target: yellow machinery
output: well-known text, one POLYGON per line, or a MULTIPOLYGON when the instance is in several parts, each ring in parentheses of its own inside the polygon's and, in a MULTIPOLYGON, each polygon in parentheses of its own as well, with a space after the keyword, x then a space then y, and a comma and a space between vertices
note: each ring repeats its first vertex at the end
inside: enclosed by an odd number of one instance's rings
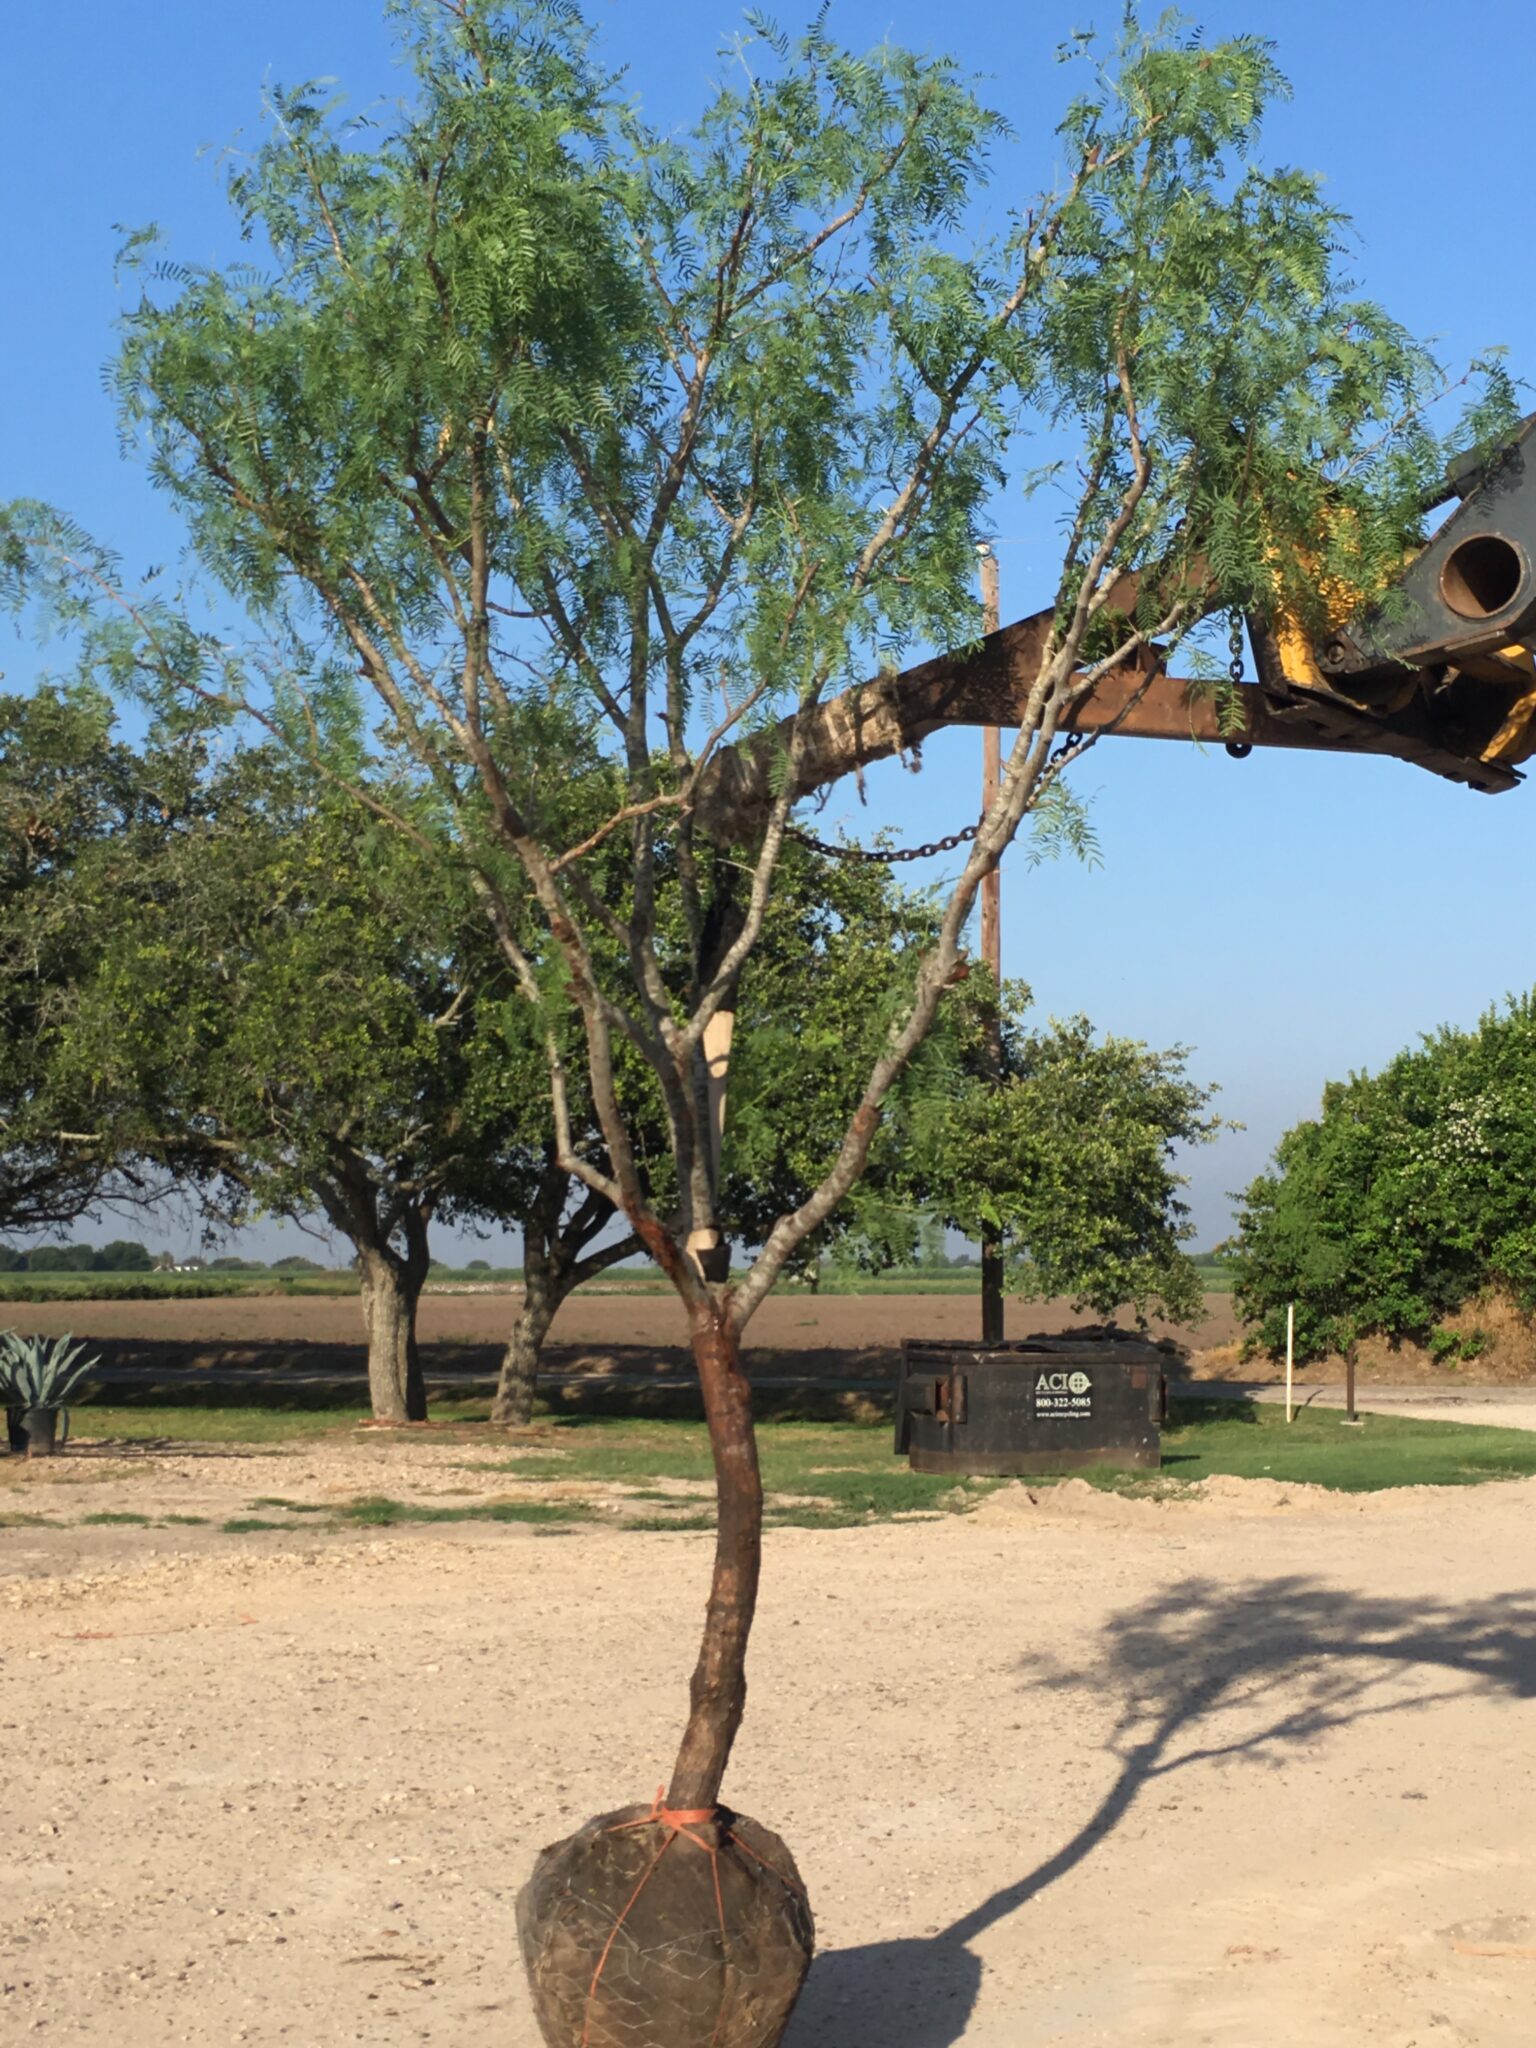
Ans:
MULTIPOLYGON (((1378 604, 1339 619, 1316 644, 1292 622, 1247 620, 1258 680, 1240 685, 1226 699, 1164 672, 1156 651, 1105 676, 1070 714, 1073 732, 1207 742, 1240 756, 1258 746, 1391 756, 1488 794, 1513 788, 1536 745, 1536 424, 1533 413, 1491 464, 1469 457, 1453 465, 1434 505, 1459 502, 1378 604)), ((1051 629, 1051 613, 1040 613, 994 632, 968 655, 946 655, 844 692, 819 706, 801 725, 798 796, 884 757, 916 748, 933 732, 953 724, 1017 726, 1051 629)), ((748 833, 782 770, 787 729, 721 752, 701 777, 697 812, 705 832, 748 833)))

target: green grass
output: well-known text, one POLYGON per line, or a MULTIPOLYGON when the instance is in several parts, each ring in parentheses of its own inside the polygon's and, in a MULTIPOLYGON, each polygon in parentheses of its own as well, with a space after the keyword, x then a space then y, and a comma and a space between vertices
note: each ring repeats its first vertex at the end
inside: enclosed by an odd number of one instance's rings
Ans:
POLYGON ((80 1519, 83 1525, 110 1525, 153 1526, 153 1517, 141 1513, 123 1511, 102 1511, 85 1515, 80 1519))
POLYGON ((53 1272, 34 1274, 8 1274, 0 1278, 0 1304, 119 1300, 142 1301, 173 1299, 211 1300, 237 1297, 305 1295, 344 1296, 358 1293, 358 1276, 348 1272, 310 1274, 138 1273, 53 1272))
POLYGON ((595 1510, 582 1501, 562 1499, 557 1501, 519 1500, 492 1501, 456 1507, 442 1507, 426 1504, 404 1503, 385 1496, 364 1496, 336 1509, 338 1520, 374 1526, 391 1526, 402 1523, 455 1523, 473 1521, 512 1522, 540 1524, 570 1523, 589 1519, 595 1510))
MULTIPOLYGON (((1082 1475, 1095 1484, 1133 1492, 1184 1485, 1219 1473, 1364 1491, 1407 1485, 1456 1485, 1536 1473, 1536 1433, 1376 1415, 1352 1430, 1339 1412, 1311 1409, 1287 1427, 1282 1411, 1266 1404, 1180 1403, 1177 1423, 1163 1434, 1164 1464, 1159 1476, 1090 1471, 1082 1475)), ((902 1513, 959 1511, 982 1497, 989 1483, 913 1473, 892 1456, 888 1425, 767 1423, 758 1432, 769 1520, 838 1527, 902 1513)), ((573 1417, 550 1420, 541 1442, 518 1450, 500 1468, 525 1480, 591 1481, 631 1487, 642 1500, 655 1501, 658 1480, 709 1480, 712 1471, 705 1429, 698 1423, 573 1417)), ((676 1516, 646 1518, 657 1527, 683 1526, 681 1512, 703 1512, 687 1501, 676 1516)))
MULTIPOLYGON (((590 1519, 595 1511, 581 1500, 502 1500, 452 1507, 404 1502, 383 1495, 359 1497, 348 1503, 326 1506, 274 1501, 255 1504, 280 1507, 295 1513, 328 1515, 332 1528, 352 1524, 374 1527, 391 1527, 406 1524, 482 1521, 563 1527, 590 1519)), ((293 1532, 307 1525, 250 1515, 230 1518, 221 1524, 222 1533, 293 1532)), ((121 1517, 91 1518, 86 1519, 140 1519, 121 1517)))
POLYGON ((1204 1292, 1218 1294, 1231 1294, 1233 1287, 1232 1269, 1226 1262, 1207 1258, 1197 1258, 1193 1261, 1204 1292))
MULTIPOLYGON (((597 1519, 630 1531, 707 1529, 713 1525, 712 1464, 704 1425, 691 1421, 573 1416, 551 1418, 491 1467, 532 1490, 520 1498, 443 1504, 400 1500, 382 1492, 334 1505, 263 1495, 221 1526, 229 1534, 467 1522, 516 1523, 553 1532, 597 1519), (698 1482, 700 1493, 667 1491, 678 1482, 698 1482), (641 1511, 633 1516, 608 1512, 626 1501, 641 1511), (571 1489, 553 1497, 540 1481, 571 1489)), ((1363 1426, 1352 1430, 1337 1411, 1308 1409, 1289 1427, 1277 1405, 1182 1403, 1163 1439, 1164 1465, 1156 1475, 1085 1471, 1088 1482, 1130 1495, 1176 1495, 1190 1483, 1221 1474, 1358 1492, 1408 1485, 1459 1485, 1536 1474, 1536 1433, 1368 1414, 1363 1426)), ((893 1456, 887 1424, 768 1422, 758 1431, 769 1527, 847 1528, 904 1515, 942 1516, 975 1506, 999 1482, 917 1474, 893 1456)), ((177 1409, 122 1411, 144 1436, 259 1443, 353 1426, 357 1412, 177 1409)), ((84 1517, 94 1523, 198 1522, 199 1517, 116 1513, 84 1517)))
POLYGON ((1287 1426, 1282 1409, 1273 1404, 1179 1403, 1177 1424, 1163 1433, 1163 1476, 1182 1483, 1220 1474, 1312 1484, 1355 1492, 1411 1485, 1458 1485, 1536 1474, 1536 1432, 1368 1414, 1360 1428, 1349 1427, 1341 1411, 1308 1408, 1287 1426))
MULTIPOLYGON (((892 1456, 889 1425, 765 1423, 758 1432, 768 1523, 839 1528, 904 1512, 941 1512, 987 1491, 987 1481, 972 1482, 958 1490, 953 1477, 914 1474, 892 1456)), ((695 1422, 574 1417, 550 1420, 544 1443, 516 1451, 501 1468, 525 1481, 595 1482, 635 1488, 642 1499, 656 1500, 658 1480, 711 1482, 713 1469, 705 1426, 695 1422)), ((675 1515, 645 1518, 645 1526, 678 1527, 696 1523, 704 1507, 685 1497, 675 1515)))
MULTIPOLYGON (((79 1437, 120 1439, 137 1442, 167 1439, 184 1442, 263 1444, 305 1439, 356 1426, 369 1418, 366 1407, 277 1408, 246 1405, 161 1405, 146 1403, 129 1405, 83 1403, 72 1410, 72 1427, 79 1437)), ((483 1402, 478 1413, 486 1413, 483 1402)))

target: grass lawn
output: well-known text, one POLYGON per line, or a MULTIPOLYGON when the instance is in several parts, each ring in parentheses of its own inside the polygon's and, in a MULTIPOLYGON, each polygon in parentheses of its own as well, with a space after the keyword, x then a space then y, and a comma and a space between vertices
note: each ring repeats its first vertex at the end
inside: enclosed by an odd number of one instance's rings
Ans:
MULTIPOLYGON (((711 1462, 705 1429, 699 1422, 574 1416, 545 1418, 527 1433, 503 1439, 506 1457, 477 1470, 505 1475, 517 1487, 514 1497, 444 1505, 371 1493, 344 1504, 313 1504, 273 1495, 252 1500, 247 1514, 222 1524, 231 1535, 264 1529, 477 1520, 569 1525, 618 1511, 627 1530, 704 1528, 712 1525, 711 1462)), ((1189 1483, 1220 1474, 1363 1491, 1408 1485, 1461 1485, 1536 1473, 1536 1433, 1375 1415, 1353 1429, 1334 1411, 1308 1410, 1289 1426, 1276 1406, 1223 1403, 1181 1405, 1176 1425, 1165 1432, 1161 1473, 1084 1472, 1090 1483, 1133 1495, 1175 1496, 1189 1483)), ((914 1474, 893 1453, 887 1424, 767 1422, 758 1429, 769 1526, 849 1527, 899 1516, 964 1512, 1001 1482, 914 1474)), ((357 1409, 84 1406, 75 1412, 79 1437, 279 1445, 352 1432, 366 1419, 357 1409)), ((434 1428, 403 1440, 485 1448, 485 1403, 438 1405, 434 1428)), ((86 1519, 129 1521, 127 1514, 86 1519)))
POLYGON ((1307 1409, 1287 1426, 1282 1409, 1273 1404, 1179 1403, 1178 1425, 1165 1431, 1163 1479, 1178 1483, 1223 1474, 1321 1485, 1345 1491, 1369 1491, 1409 1485, 1457 1485, 1536 1473, 1536 1432, 1369 1414, 1361 1427, 1350 1427, 1340 1411, 1307 1409))
MULTIPOLYGON (((1265 1404, 1181 1404, 1178 1422, 1163 1433, 1163 1469, 1158 1475, 1089 1470, 1080 1475, 1095 1484, 1133 1493, 1165 1493, 1216 1474, 1316 1484, 1346 1491, 1368 1491, 1407 1485, 1449 1485, 1536 1474, 1536 1433, 1376 1415, 1354 1429, 1338 1414, 1314 1409, 1287 1426, 1282 1413, 1265 1404)), ((892 1455, 889 1427, 878 1425, 769 1423, 758 1429, 767 1494, 795 1496, 826 1503, 824 1513, 847 1521, 906 1510, 962 1510, 987 1490, 988 1483, 914 1474, 892 1455)), ((698 1424, 566 1418, 546 1424, 544 1442, 514 1451, 504 1469, 524 1479, 540 1476, 645 1485, 660 1479, 707 1480, 711 1472, 704 1429, 698 1424)), ((793 1506, 779 1509, 779 1519, 805 1519, 793 1506)))
MULTIPOLYGON (((148 1402, 123 1405, 87 1402, 71 1406, 71 1436, 93 1439, 108 1438, 138 1442, 172 1441, 201 1443, 270 1444, 310 1438, 356 1427, 369 1419, 366 1407, 286 1407, 227 1404, 163 1405, 148 1402)), ((479 1421, 487 1418, 486 1404, 482 1401, 474 1412, 479 1421)))

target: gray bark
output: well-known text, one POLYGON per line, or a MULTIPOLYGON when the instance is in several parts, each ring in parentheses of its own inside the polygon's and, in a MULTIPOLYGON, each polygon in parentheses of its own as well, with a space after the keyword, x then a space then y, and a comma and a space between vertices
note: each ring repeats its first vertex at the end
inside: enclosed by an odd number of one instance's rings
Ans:
POLYGON ((493 1426, 524 1427, 530 1424, 544 1339, 566 1289, 559 1289, 547 1254, 536 1260, 531 1254, 530 1231, 525 1238, 524 1298, 502 1361, 490 1418, 493 1426))
POLYGON ((563 1216, 571 1179, 551 1161, 535 1209, 524 1221, 524 1299, 503 1356, 490 1418, 493 1426, 525 1427, 531 1422, 544 1341, 560 1305, 578 1285, 638 1250, 638 1239, 631 1234, 596 1252, 582 1253, 613 1216, 612 1204, 589 1190, 571 1217, 563 1216))
POLYGON ((387 1247, 360 1250, 361 1297, 367 1341, 370 1401, 375 1420, 398 1422, 423 1421, 427 1418, 427 1401, 416 1330, 417 1308, 429 1261, 424 1222, 419 1233, 408 1231, 408 1249, 405 1258, 387 1247))

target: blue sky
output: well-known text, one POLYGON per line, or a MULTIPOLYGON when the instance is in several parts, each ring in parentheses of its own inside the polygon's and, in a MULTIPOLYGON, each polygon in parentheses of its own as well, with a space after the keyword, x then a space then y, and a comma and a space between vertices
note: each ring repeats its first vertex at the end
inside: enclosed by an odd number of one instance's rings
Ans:
MULTIPOLYGON (((1242 764, 1184 747, 1123 742, 1096 749, 1080 771, 1104 855, 1101 868, 1004 866, 1004 969, 1032 983, 1041 1012, 1085 1011, 1104 1029, 1190 1049, 1193 1073, 1221 1084, 1224 1111, 1247 1126, 1190 1161, 1196 1218, 1207 1240, 1226 1227, 1226 1193, 1258 1171, 1283 1128, 1314 1109, 1325 1078, 1379 1063, 1422 1029, 1472 1021, 1491 1001, 1536 979, 1529 896, 1536 793, 1476 797, 1400 764, 1257 754, 1242 764)), ((238 248, 221 195, 217 148, 257 129, 262 81, 336 75, 360 101, 400 89, 378 0, 269 0, 259 9, 181 0, 78 0, 57 10, 8 8, 0 28, 0 273, 8 282, 0 348, 5 414, 0 496, 26 493, 60 504, 140 567, 175 554, 178 534, 118 446, 100 368, 113 349, 115 224, 158 222, 179 257, 228 261, 238 248)), ((1351 266, 1362 286, 1455 363, 1502 341, 1517 372, 1536 378, 1530 250, 1535 191, 1522 87, 1536 16, 1528 0, 1485 0, 1468 35, 1451 35, 1456 16, 1427 0, 1251 0, 1189 10, 1212 36, 1245 31, 1273 38, 1296 95, 1269 123, 1265 158, 1326 172, 1330 196, 1355 218, 1351 266)), ((981 75, 1018 134, 1001 167, 999 192, 1023 194, 1051 178, 1053 129, 1069 86, 1052 53, 1071 28, 1114 23, 1118 7, 1076 0, 999 7, 994 0, 836 0, 832 26, 847 40, 944 48, 981 75)), ((658 121, 685 123, 718 67, 715 51, 740 18, 725 0, 593 0, 608 51, 658 121)), ((915 840, 953 829, 975 815, 980 736, 957 732, 930 743, 920 777, 888 765, 869 777, 867 812, 840 792, 827 815, 860 831, 888 822, 915 840)), ((1054 537, 1048 513, 1014 495, 997 506, 1005 618, 1045 602, 1054 537)), ((32 650, 0 645, 13 685, 35 666, 32 650)))

